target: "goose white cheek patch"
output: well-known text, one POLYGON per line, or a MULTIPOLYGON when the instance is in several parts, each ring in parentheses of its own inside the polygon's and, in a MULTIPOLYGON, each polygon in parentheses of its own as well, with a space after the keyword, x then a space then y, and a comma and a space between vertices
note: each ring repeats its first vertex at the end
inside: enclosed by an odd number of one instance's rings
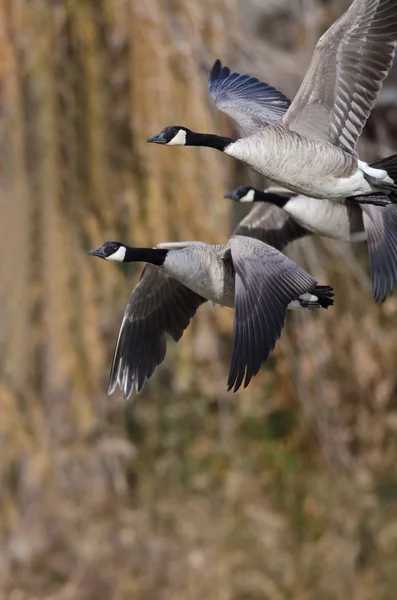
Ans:
POLYGON ((121 246, 116 252, 106 258, 106 260, 113 261, 123 262, 126 252, 126 248, 123 246, 121 246))
POLYGON ((186 131, 182 129, 180 129, 176 135, 166 144, 168 145, 186 145, 186 131))
POLYGON ((254 195, 255 193, 253 189, 249 190, 244 196, 240 198, 240 202, 253 202, 254 200, 254 195))

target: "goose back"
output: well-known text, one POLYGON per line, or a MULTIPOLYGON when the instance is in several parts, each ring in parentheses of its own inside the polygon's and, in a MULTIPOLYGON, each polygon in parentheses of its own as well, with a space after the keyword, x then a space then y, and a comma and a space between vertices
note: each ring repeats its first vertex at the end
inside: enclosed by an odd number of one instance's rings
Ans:
POLYGON ((234 272, 230 252, 230 244, 225 246, 201 244, 195 244, 179 250, 170 251, 165 260, 163 267, 166 273, 208 300, 225 306, 234 307, 234 272))

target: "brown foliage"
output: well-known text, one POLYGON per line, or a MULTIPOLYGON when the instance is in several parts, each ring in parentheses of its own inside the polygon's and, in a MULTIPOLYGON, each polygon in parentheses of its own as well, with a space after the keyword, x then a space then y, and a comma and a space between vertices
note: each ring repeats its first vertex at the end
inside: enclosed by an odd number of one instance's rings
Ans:
MULTIPOLYGON (((335 285, 337 306, 321 314, 292 317, 272 359, 246 390, 231 396, 225 393, 233 312, 204 305, 178 346, 170 344, 167 358, 138 399, 125 406, 119 394, 109 399, 105 392, 112 349, 126 301, 139 273, 91 259, 85 251, 111 238, 148 246, 164 240, 199 239, 220 244, 227 239, 234 218, 222 193, 254 176, 213 150, 151 147, 144 140, 167 124, 184 124, 200 131, 230 131, 231 126, 210 104, 206 91, 207 72, 216 55, 235 68, 256 74, 293 96, 316 39, 348 2, 309 0, 260 3, 231 0, 132 0, 0 0, 0 240, 0 320, 0 588, 9 600, 193 599, 394 599, 396 595, 396 373, 397 345, 395 333, 397 302, 393 297, 380 307, 372 303, 364 249, 310 239, 290 250, 323 283, 335 285)), ((360 154, 371 160, 395 151, 396 111, 382 108, 373 114, 360 154)))

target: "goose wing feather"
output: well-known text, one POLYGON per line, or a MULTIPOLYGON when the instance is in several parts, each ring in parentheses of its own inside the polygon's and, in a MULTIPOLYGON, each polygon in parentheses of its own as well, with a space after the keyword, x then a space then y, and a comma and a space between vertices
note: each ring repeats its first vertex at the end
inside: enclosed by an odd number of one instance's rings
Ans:
POLYGON ((222 65, 220 61, 216 60, 209 77, 208 88, 209 94, 214 100, 218 109, 227 114, 239 125, 245 135, 250 135, 262 128, 281 119, 288 109, 290 102, 282 93, 267 84, 247 75, 231 72, 229 68, 222 65))
POLYGON ((298 224, 281 209, 275 205, 261 202, 256 204, 247 215, 237 226, 232 235, 237 235, 246 236, 257 239, 281 251, 282 251, 290 242, 312 234, 298 224))
POLYGON ((372 288, 373 296, 376 301, 384 301, 387 295, 391 295, 394 287, 397 283, 397 206, 380 207, 368 205, 362 205, 364 227, 367 235, 367 241, 372 284, 372 288))
POLYGON ((169 276, 155 265, 149 264, 144 267, 140 281, 132 292, 126 308, 116 343, 110 375, 108 393, 112 394, 118 384, 127 400, 135 388, 138 394, 143 388, 146 381, 153 375, 155 368, 163 362, 166 354, 166 333, 176 341, 180 339, 200 305, 204 303, 205 299, 169 276))
POLYGON ((227 388, 236 392, 244 381, 244 388, 259 370, 262 363, 267 360, 281 334, 285 321, 288 304, 304 293, 313 291, 317 284, 316 280, 289 258, 274 248, 257 240, 241 236, 232 236, 231 241, 231 251, 235 274, 235 310, 233 336, 233 347, 231 365, 227 388))
POLYGON ((397 40, 397 2, 393 0, 354 0, 345 14, 328 29, 318 42, 310 65, 302 84, 282 122, 290 129, 312 138, 327 141, 354 155, 357 141, 373 107, 384 80, 392 64, 397 40))

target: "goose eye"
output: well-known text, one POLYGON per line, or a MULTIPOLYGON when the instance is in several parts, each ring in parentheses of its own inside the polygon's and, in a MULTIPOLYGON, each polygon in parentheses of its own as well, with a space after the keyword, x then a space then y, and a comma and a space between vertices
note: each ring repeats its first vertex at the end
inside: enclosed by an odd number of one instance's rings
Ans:
POLYGON ((112 244, 112 249, 117 250, 117 244, 115 243, 112 244))

